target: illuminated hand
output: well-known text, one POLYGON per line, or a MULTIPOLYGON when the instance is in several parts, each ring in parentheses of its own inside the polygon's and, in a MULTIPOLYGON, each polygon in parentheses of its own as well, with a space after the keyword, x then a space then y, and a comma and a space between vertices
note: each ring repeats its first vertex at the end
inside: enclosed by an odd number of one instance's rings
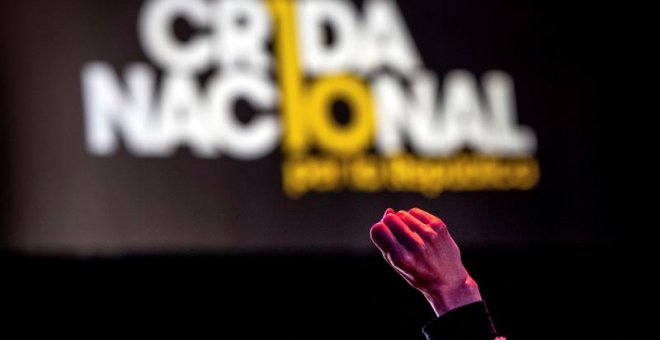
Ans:
POLYGON ((470 276, 462 264, 459 249, 441 219, 421 209, 415 208, 408 211, 400 211, 395 213, 392 209, 388 209, 382 219, 371 228, 370 232, 372 240, 381 251, 387 262, 412 286, 424 294, 438 316, 459 307, 482 300, 476 283, 470 276))

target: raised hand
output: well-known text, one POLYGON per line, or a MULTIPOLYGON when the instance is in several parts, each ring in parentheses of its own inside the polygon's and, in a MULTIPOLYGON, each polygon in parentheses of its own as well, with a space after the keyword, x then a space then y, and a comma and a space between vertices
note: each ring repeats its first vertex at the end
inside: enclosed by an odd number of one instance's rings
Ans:
POLYGON ((370 231, 371 239, 381 251, 387 262, 412 286, 422 292, 432 306, 438 316, 456 308, 482 300, 477 284, 470 276, 462 263, 459 248, 450 235, 446 226, 441 219, 421 209, 414 208, 408 211, 397 211, 388 208, 381 220, 373 226, 370 231))

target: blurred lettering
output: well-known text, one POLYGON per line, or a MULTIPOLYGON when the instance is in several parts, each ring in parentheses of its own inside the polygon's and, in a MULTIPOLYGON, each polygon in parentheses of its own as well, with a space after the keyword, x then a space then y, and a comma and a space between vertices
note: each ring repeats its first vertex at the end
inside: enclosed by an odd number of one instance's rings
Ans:
POLYGON ((518 125, 513 80, 503 71, 486 72, 479 83, 474 75, 465 70, 454 70, 441 77, 424 68, 423 60, 394 0, 366 0, 360 10, 351 0, 149 0, 139 14, 138 36, 145 53, 154 66, 144 63, 129 66, 121 76, 107 63, 96 61, 83 66, 82 81, 88 150, 94 155, 107 156, 117 151, 121 139, 129 152, 139 156, 167 157, 186 146, 197 157, 208 158, 226 156, 241 160, 253 160, 265 157, 281 145, 285 156, 295 160, 285 182, 291 184, 307 166, 298 166, 315 152, 339 159, 361 159, 339 172, 326 162, 319 188, 349 187, 368 192, 385 188, 381 162, 372 157, 390 158, 408 153, 425 158, 450 157, 466 152, 491 157, 530 159, 536 150, 536 136, 530 128, 518 125), (255 114, 248 122, 240 122, 235 111, 238 100, 246 100, 255 114), (341 100, 349 110, 347 121, 339 123, 332 108, 341 100), (182 19, 190 30, 188 37, 178 37, 174 25, 182 19), (346 177, 336 175, 347 171, 353 175, 346 177), (163 73, 157 82, 157 70, 163 73))

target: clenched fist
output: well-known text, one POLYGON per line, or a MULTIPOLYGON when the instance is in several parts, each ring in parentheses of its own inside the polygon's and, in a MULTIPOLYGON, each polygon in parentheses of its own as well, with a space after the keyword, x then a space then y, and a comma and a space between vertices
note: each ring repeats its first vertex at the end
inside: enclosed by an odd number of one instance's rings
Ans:
POLYGON ((408 211, 395 211, 388 209, 382 219, 371 228, 370 232, 372 240, 381 251, 387 262, 412 286, 424 294, 438 316, 445 314, 449 311, 468 304, 482 300, 477 284, 470 276, 462 264, 458 247, 450 235, 446 226, 441 219, 421 209, 415 208, 408 211))

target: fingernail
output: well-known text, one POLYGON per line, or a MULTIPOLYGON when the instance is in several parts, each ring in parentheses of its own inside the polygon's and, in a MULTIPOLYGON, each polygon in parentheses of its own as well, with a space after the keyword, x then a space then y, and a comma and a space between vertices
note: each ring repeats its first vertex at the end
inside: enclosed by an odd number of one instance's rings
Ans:
POLYGON ((390 214, 394 213, 394 210, 391 208, 390 208, 386 209, 386 210, 383 216, 383 217, 388 216, 386 215, 390 214))

